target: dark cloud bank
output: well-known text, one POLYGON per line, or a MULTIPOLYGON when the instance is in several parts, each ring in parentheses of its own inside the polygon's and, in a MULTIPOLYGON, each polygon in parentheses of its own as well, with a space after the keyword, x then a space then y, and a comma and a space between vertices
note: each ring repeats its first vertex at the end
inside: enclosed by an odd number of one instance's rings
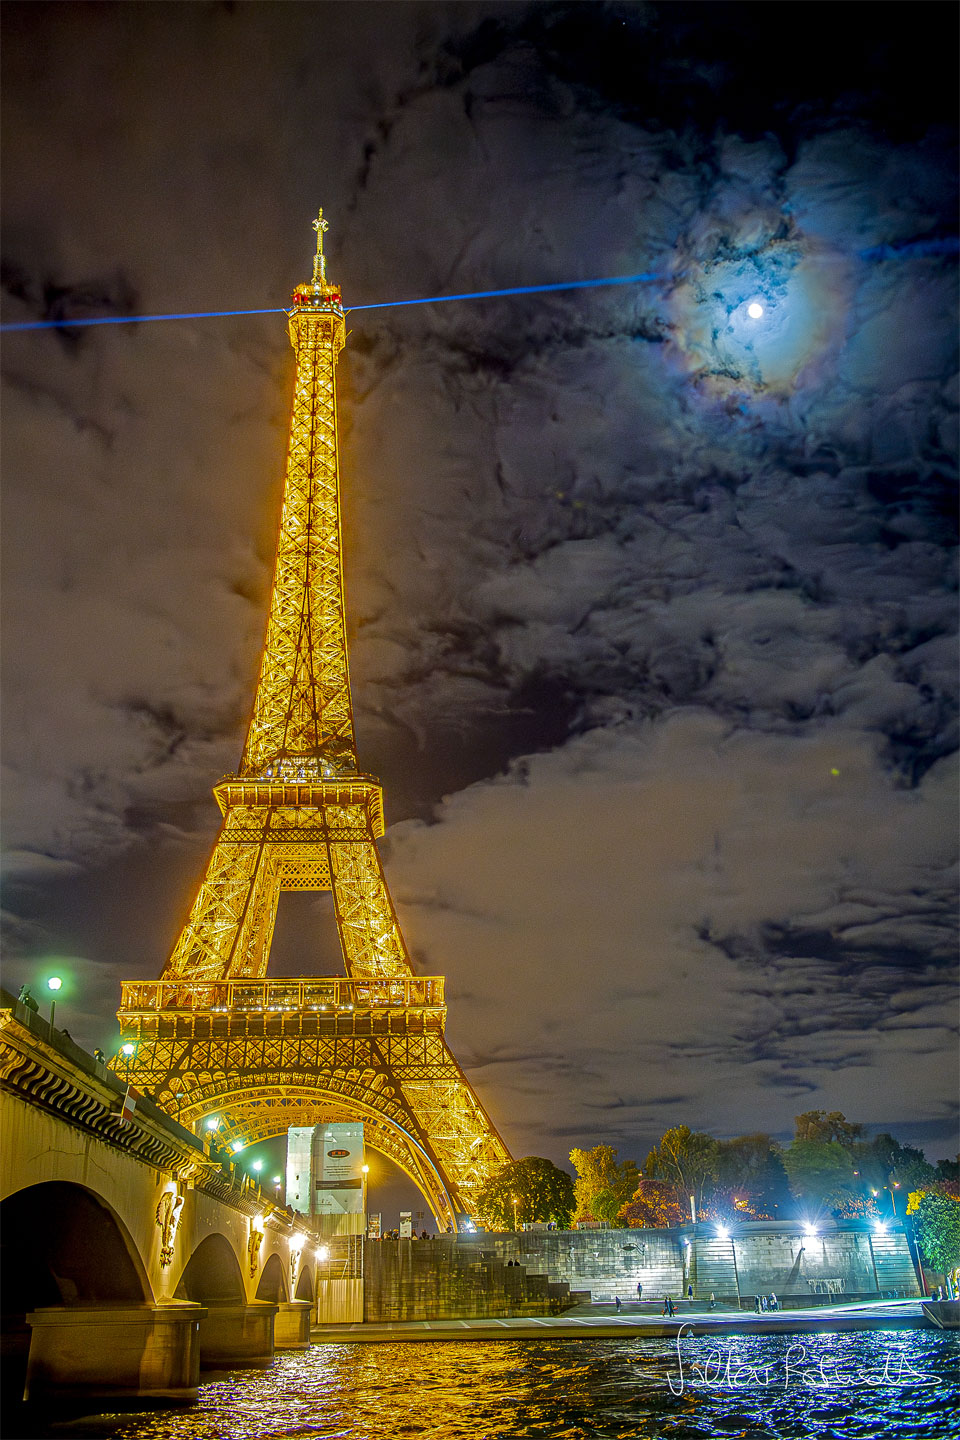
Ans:
MULTIPOLYGON (((309 218, 319 200, 331 215, 330 267, 349 303, 646 271, 660 279, 630 288, 355 315, 342 377, 352 663, 363 759, 387 784, 389 877, 420 967, 449 976, 451 1039, 518 1154, 608 1138, 636 1154, 668 1124, 784 1131, 797 1111, 820 1105, 950 1151, 955 1100, 955 190, 952 7, 922 4, 867 7, 526 5, 52 6, 6 5, 4 318, 282 305, 309 261, 309 218)), ((7 337, 4 349, 4 799, 10 984, 65 955, 77 980, 71 1029, 91 1042, 107 1035, 119 978, 158 973, 200 872, 217 817, 208 786, 238 757, 262 633, 289 396, 290 354, 279 316, 7 337)), ((316 970, 315 902, 292 898, 277 941, 287 966, 316 970)))

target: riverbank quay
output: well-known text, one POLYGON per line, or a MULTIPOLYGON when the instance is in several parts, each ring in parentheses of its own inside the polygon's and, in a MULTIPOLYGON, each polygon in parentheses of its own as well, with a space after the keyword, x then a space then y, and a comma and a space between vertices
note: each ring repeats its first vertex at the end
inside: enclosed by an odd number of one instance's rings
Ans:
POLYGON ((926 1328, 929 1324, 917 1299, 901 1300, 844 1304, 757 1314, 733 1310, 722 1312, 686 1306, 671 1319, 662 1316, 659 1307, 625 1306, 618 1315, 612 1306, 580 1306, 559 1316, 365 1323, 313 1326, 310 1340, 315 1344, 422 1342, 444 1340, 596 1339, 617 1338, 674 1338, 680 1333, 701 1335, 760 1334, 796 1334, 900 1328, 926 1328))

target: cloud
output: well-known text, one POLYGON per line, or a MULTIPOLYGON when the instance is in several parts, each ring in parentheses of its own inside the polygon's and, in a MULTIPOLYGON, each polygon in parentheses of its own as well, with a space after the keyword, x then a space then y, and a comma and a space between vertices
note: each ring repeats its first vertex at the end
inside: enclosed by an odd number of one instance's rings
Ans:
POLYGON ((798 1101, 809 1095, 877 1124, 901 1112, 907 1071, 926 1075, 922 1118, 948 1115, 954 1095, 947 1067, 938 1075, 927 1054, 947 1040, 916 1013, 919 995, 948 990, 955 930, 950 884, 952 783, 949 764, 934 766, 917 789, 900 788, 878 760, 874 738, 825 723, 817 734, 770 736, 725 725, 711 714, 680 711, 646 723, 592 731, 557 750, 519 762, 509 774, 447 798, 432 823, 404 822, 390 832, 388 874, 421 968, 448 976, 451 1037, 492 1105, 525 1138, 546 1122, 544 1107, 560 1076, 565 1105, 549 1109, 562 1136, 570 1125, 606 1139, 653 1133, 658 1124, 685 1122, 729 1132, 747 1112, 759 1128, 788 1129, 798 1101), (922 942, 911 952, 918 893, 927 895, 922 942), (900 977, 912 971, 922 984, 913 996, 900 977))

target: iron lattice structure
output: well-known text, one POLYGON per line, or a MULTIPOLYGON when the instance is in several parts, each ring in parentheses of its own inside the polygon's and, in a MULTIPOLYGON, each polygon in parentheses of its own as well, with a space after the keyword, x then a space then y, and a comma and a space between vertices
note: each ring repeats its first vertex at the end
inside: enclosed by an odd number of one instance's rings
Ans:
POLYGON ((133 1056, 118 1056, 117 1069, 185 1123, 199 1124, 214 1112, 222 1120, 221 1141, 249 1144, 298 1126, 338 1119, 363 1120, 370 1144, 401 1166, 422 1190, 443 1229, 469 1210, 477 1187, 510 1156, 444 1039, 443 979, 415 976, 384 877, 376 841, 383 832, 383 795, 378 781, 358 769, 350 692, 343 587, 335 364, 346 339, 340 291, 326 280, 321 211, 313 279, 295 290, 288 318, 296 365, 289 447, 274 579, 260 675, 240 768, 213 789, 224 820, 188 918, 158 982, 124 982, 119 1017, 123 1044, 134 1045, 133 1056), (347 979, 266 979, 279 895, 283 890, 332 891, 347 979))

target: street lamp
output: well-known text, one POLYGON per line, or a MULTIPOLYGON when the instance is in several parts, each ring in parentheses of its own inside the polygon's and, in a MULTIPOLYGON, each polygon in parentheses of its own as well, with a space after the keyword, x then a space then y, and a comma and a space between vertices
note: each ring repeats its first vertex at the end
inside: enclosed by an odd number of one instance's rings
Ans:
POLYGON ((57 976, 51 976, 46 980, 47 987, 51 994, 50 1019, 51 1030, 54 1025, 56 995, 61 990, 63 983, 62 977, 57 976))
POLYGON ((514 1231, 518 1231, 518 1200, 516 1196, 511 1196, 514 1214, 514 1231))
POLYGON ((273 1183, 275 1191, 275 1198, 277 1203, 279 1203, 279 1191, 282 1181, 282 1177, 276 1174, 273 1178, 273 1183))
POLYGON ((362 1213, 366 1216, 367 1204, 367 1178, 369 1171, 369 1165, 364 1163, 361 1167, 362 1183, 362 1196, 361 1203, 362 1213))

